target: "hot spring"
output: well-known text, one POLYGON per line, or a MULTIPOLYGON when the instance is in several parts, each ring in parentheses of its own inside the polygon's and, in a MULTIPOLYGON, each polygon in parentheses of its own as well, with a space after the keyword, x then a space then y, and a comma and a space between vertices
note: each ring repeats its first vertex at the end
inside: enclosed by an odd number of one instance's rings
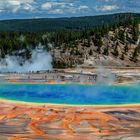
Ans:
POLYGON ((16 101, 20 101, 36 103, 43 103, 58 104, 79 105, 113 105, 134 104, 139 104, 140 102, 140 89, 139 84, 123 85, 89 85, 63 84, 16 84, 7 83, 3 84, 0 84, 0 98, 3 99, 16 101))

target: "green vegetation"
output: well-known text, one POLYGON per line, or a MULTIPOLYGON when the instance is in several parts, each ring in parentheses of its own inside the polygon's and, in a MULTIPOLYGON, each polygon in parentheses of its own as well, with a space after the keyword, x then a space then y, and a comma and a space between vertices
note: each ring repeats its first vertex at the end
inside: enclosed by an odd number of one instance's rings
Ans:
POLYGON ((52 18, 36 19, 32 19, 14 20, 10 20, 0 21, 0 31, 10 31, 29 32, 51 32, 63 30, 77 30, 90 29, 97 26, 110 24, 114 24, 114 22, 120 24, 128 21, 129 18, 136 15, 132 14, 128 13, 129 14, 117 14, 98 16, 81 17, 63 18, 52 18))
MULTIPOLYGON (((45 49, 52 52, 54 54, 55 49, 60 50, 64 53, 69 49, 71 56, 76 56, 83 57, 85 54, 81 53, 77 47, 81 42, 84 47, 90 48, 91 43, 92 41, 96 47, 97 45, 97 51, 99 54, 101 53, 107 56, 109 55, 109 46, 102 51, 101 52, 103 43, 102 38, 110 31, 114 31, 119 28, 118 34, 117 32, 114 42, 117 38, 124 43, 129 42, 136 43, 138 39, 139 34, 138 27, 138 23, 140 22, 140 18, 138 14, 126 13, 128 14, 119 14, 109 15, 90 17, 83 17, 67 18, 45 19, 36 19, 18 20, 14 20, 0 21, 0 54, 3 59, 7 54, 11 54, 18 55, 26 59, 30 59, 30 51, 34 48, 40 43, 45 46, 45 49), (131 29, 132 38, 131 38, 119 27, 125 28, 127 27, 131 29), (19 50, 25 50, 20 52, 19 50)), ((73 65, 72 62, 66 64, 60 60, 56 60, 54 55, 53 63, 54 67, 70 67, 73 65)), ((114 45, 114 50, 113 55, 117 58, 119 54, 117 45, 114 45)), ((138 55, 137 50, 135 50, 132 59, 136 61, 135 55, 138 55)), ((124 52, 127 53, 128 51, 128 45, 125 45, 124 52)), ((94 52, 90 49, 89 51, 89 55, 92 56, 94 52)), ((124 59, 124 55, 122 55, 121 59, 124 59)), ((75 62, 74 58, 70 59, 75 62)), ((80 61, 76 63, 81 63, 81 59, 80 61)))

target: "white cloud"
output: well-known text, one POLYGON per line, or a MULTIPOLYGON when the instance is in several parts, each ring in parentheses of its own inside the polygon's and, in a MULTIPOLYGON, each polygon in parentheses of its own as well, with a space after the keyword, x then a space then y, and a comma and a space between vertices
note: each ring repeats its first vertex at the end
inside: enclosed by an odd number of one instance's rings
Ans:
POLYGON ((20 10, 29 11, 33 11, 34 9, 33 4, 35 4, 35 1, 33 0, 1 0, 0 3, 0 10, 3 12, 11 12, 15 13, 20 10))
POLYGON ((105 5, 97 7, 96 6, 96 10, 99 11, 111 11, 119 9, 120 8, 116 5, 105 5))
POLYGON ((41 8, 44 10, 48 10, 52 8, 52 3, 47 3, 49 2, 42 4, 41 8))
POLYGON ((63 14, 65 12, 61 9, 53 9, 55 10, 50 10, 49 13, 52 14, 63 14))
POLYGON ((61 8, 66 7, 67 3, 61 2, 45 2, 47 3, 43 3, 41 6, 42 9, 45 10, 49 10, 53 8, 61 8))
POLYGON ((69 13, 73 13, 85 11, 89 9, 89 7, 85 5, 77 5, 73 2, 65 1, 66 2, 61 1, 63 2, 48 2, 44 3, 41 5, 41 9, 46 11, 51 14, 60 14, 69 13))
POLYGON ((83 5, 79 6, 79 8, 80 12, 82 10, 88 10, 89 8, 89 7, 85 5, 83 5))

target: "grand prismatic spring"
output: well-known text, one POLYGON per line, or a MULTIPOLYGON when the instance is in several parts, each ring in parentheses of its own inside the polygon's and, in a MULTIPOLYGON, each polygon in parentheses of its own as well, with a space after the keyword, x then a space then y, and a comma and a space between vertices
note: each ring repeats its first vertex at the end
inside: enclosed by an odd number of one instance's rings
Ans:
POLYGON ((133 104, 139 104, 140 102, 140 96, 139 92, 140 92, 139 84, 117 85, 90 85, 70 84, 11 84, 6 83, 4 84, 0 84, 0 98, 5 99, 11 100, 28 102, 39 103, 59 104, 78 105, 114 105, 133 104))
MULTIPOLYGON (((116 83, 98 83, 89 83, 94 81, 95 75, 73 74, 70 78, 69 73, 52 73, 34 74, 1 74, 0 91, 0 140, 69 140, 107 140, 105 139, 113 140, 120 139, 124 140, 131 139, 135 139, 139 138, 140 131, 140 96, 139 79, 133 80, 133 76, 128 78, 123 76, 123 80, 117 76, 116 83), (78 77, 81 76, 82 82, 77 82, 78 78, 70 82, 71 77, 78 77), (58 78, 59 82, 53 80, 59 76, 63 79, 58 78), (66 79, 64 82, 64 75, 66 79)), ((105 77, 104 81, 108 81, 105 77)), ((118 75, 118 73, 114 74, 118 75)))

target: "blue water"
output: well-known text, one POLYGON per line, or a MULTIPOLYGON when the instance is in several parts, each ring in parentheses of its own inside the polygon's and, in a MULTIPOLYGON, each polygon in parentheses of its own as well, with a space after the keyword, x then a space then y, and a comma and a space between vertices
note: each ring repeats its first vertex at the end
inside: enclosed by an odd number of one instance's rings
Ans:
POLYGON ((58 84, 54 85, 42 84, 0 84, 0 98, 10 100, 21 101, 39 103, 44 103, 61 104, 90 105, 108 105, 119 104, 117 105, 126 104, 135 104, 140 103, 140 88, 139 84, 127 85, 122 85, 118 86, 112 85, 72 85, 64 85, 58 84))

